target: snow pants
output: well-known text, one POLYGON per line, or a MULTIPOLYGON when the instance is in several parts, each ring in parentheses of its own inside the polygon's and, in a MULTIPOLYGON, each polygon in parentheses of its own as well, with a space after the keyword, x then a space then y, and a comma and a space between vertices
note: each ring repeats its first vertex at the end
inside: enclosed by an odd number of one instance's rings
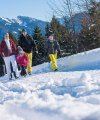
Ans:
POLYGON ((15 72, 18 77, 18 68, 16 60, 15 55, 10 55, 12 56, 4 57, 4 59, 6 67, 7 76, 8 80, 11 76, 10 77, 11 73, 11 65, 10 67, 11 63, 13 68, 13 72, 15 72))
POLYGON ((49 54, 50 59, 51 61, 51 65, 53 71, 54 69, 54 71, 58 68, 57 65, 57 54, 49 54))
POLYGON ((28 73, 32 72, 32 53, 27 53, 28 59, 27 71, 28 73))
POLYGON ((20 72, 21 76, 26 76, 27 74, 25 67, 26 68, 25 66, 20 66, 21 70, 21 74, 20 72))

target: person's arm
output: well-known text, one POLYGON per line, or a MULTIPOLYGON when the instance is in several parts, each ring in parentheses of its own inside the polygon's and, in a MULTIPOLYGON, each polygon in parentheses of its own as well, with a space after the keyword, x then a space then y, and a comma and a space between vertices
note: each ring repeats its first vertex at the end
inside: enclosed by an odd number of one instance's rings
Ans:
POLYGON ((24 54, 24 57, 26 61, 27 66, 28 64, 28 58, 26 54, 24 54))
POLYGON ((18 44, 18 46, 21 46, 21 41, 20 43, 21 39, 20 41, 21 37, 19 37, 18 44))
POLYGON ((13 40, 10 40, 10 41, 12 45, 12 53, 17 54, 17 48, 13 40))
POLYGON ((20 61, 19 58, 20 60, 19 54, 16 58, 16 60, 19 66, 20 63, 20 61))
POLYGON ((34 39, 31 37, 33 49, 35 46, 35 50, 38 55, 38 48, 34 39))
POLYGON ((61 58, 61 51, 59 43, 56 41, 57 49, 59 55, 61 58))

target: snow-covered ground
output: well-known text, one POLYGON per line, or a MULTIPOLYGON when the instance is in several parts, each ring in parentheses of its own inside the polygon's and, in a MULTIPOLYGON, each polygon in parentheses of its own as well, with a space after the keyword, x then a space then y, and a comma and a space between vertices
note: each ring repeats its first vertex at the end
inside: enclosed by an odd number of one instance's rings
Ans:
POLYGON ((6 77, 1 77, 0 80, 0 120, 100 120, 100 49, 96 49, 94 50, 67 57, 59 59, 58 61, 59 71, 53 73, 50 67, 50 63, 44 63, 44 64, 33 67, 33 74, 24 78, 21 78, 17 80, 10 81, 6 80, 6 77))

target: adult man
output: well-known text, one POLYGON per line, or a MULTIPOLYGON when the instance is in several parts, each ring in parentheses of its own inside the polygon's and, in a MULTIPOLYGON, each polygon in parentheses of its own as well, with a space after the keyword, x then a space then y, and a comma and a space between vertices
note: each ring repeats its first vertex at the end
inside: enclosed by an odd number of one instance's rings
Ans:
POLYGON ((28 74, 31 75, 32 71, 32 51, 35 46, 36 51, 37 49, 37 47, 33 39, 31 39, 33 38, 26 34, 28 33, 23 29, 21 33, 21 35, 18 42, 18 45, 22 47, 23 51, 27 54, 28 58, 28 62, 27 69, 28 74))

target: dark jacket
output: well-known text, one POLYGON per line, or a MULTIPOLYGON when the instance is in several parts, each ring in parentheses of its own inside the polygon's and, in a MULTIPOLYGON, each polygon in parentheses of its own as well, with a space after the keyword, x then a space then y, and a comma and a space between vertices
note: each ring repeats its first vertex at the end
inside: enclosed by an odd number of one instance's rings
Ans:
POLYGON ((55 53, 60 52, 60 47, 57 41, 55 40, 52 41, 48 40, 47 40, 46 44, 46 48, 47 54, 57 54, 55 53))
POLYGON ((7 57, 12 55, 17 54, 17 49, 15 44, 12 39, 11 41, 10 39, 10 43, 11 49, 10 51, 7 46, 5 41, 3 40, 0 45, 0 53, 2 57, 7 57))
POLYGON ((31 39, 33 38, 29 36, 23 37, 25 36, 21 35, 18 42, 18 45, 22 47, 23 51, 27 53, 31 53, 34 47, 35 49, 36 47, 36 45, 33 39, 31 39))

